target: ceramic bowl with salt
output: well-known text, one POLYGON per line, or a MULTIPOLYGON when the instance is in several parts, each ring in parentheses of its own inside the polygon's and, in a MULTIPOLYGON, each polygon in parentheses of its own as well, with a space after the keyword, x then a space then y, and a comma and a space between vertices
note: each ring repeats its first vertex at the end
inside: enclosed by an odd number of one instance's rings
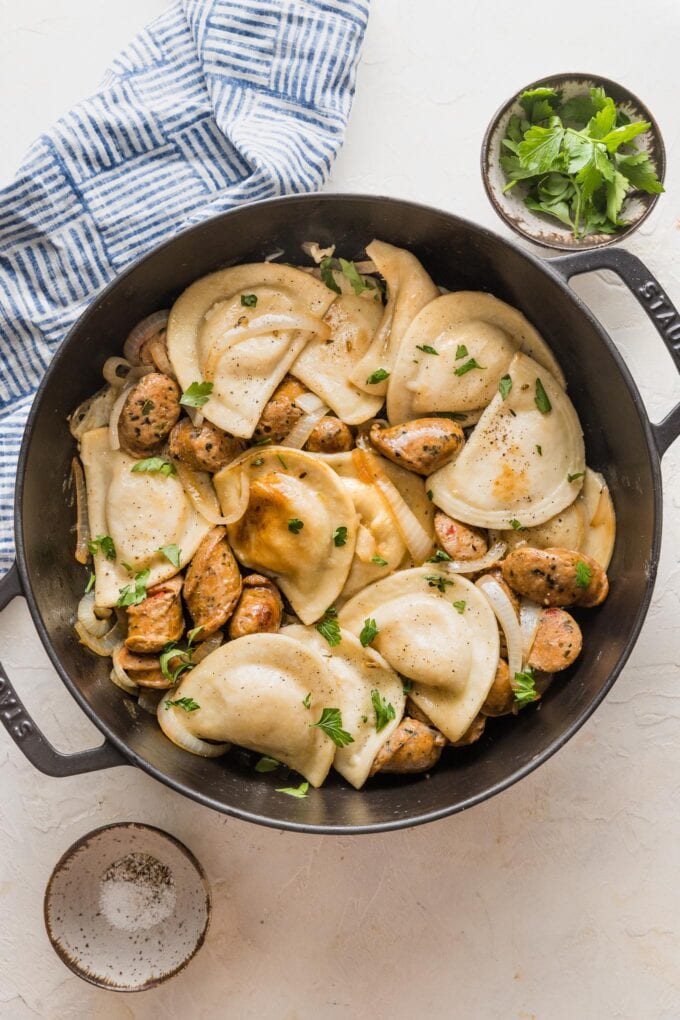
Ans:
POLYGON ((191 852, 174 837, 152 826, 129 822, 105 826, 84 836, 68 849, 53 871, 46 890, 44 908, 47 933, 57 954, 72 971, 91 983, 114 991, 139 991, 152 988, 182 970, 204 942, 211 911, 209 887, 203 869, 191 852))

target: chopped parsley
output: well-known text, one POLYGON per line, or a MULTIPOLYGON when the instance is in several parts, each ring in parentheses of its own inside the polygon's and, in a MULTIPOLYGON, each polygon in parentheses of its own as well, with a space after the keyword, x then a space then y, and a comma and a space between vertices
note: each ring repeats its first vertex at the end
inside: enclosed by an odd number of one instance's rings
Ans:
POLYGON ((256 467, 261 466, 264 462, 264 458, 260 457, 259 457, 251 461, 251 466, 256 467))
POLYGON ((332 648, 339 645, 341 641, 341 635, 340 626, 337 617, 337 610, 333 607, 329 607, 322 618, 315 624, 315 628, 325 639, 332 648))
POLYGON ((136 462, 130 470, 135 473, 159 473, 166 477, 176 474, 176 469, 174 464, 165 458, 157 456, 144 459, 136 462))
POLYGON ((90 572, 89 580, 85 589, 83 593, 87 594, 91 591, 94 586, 96 578, 94 572, 90 572))
POLYGON ((302 799, 306 798, 309 787, 309 782, 304 781, 297 787, 276 788, 276 791, 296 798, 302 799))
POLYGON ((509 523, 513 530, 518 531, 525 530, 524 526, 516 519, 511 519, 509 523))
POLYGON ((454 584, 454 581, 441 575, 427 575, 424 579, 428 582, 428 586, 437 588, 440 593, 444 594, 446 591, 446 587, 454 584))
POLYGON ((180 565, 181 551, 179 546, 173 543, 159 548, 159 550, 172 565, 179 569, 180 565))
POLYGON ((542 414, 548 414, 552 409, 552 405, 540 379, 541 378, 537 378, 535 384, 535 405, 542 414))
POLYGON ((178 648, 176 642, 171 642, 165 648, 159 657, 160 668, 163 676, 174 684, 182 674, 188 670, 193 668, 194 664, 192 661, 193 649, 189 647, 186 649, 178 648), (171 669, 170 663, 177 660, 177 664, 171 669))
POLYGON ((456 349, 455 359, 459 360, 465 357, 468 357, 469 352, 467 347, 463 344, 459 344, 456 349))
POLYGON ((466 606, 466 600, 459 600, 454 602, 453 601, 453 606, 461 615, 464 613, 466 606))
POLYGON ((165 706, 168 710, 172 707, 178 707, 188 712, 192 712, 199 709, 200 705, 190 697, 184 697, 174 700, 165 700, 165 706))
POLYGON ((535 447, 536 451, 540 457, 543 455, 542 446, 538 444, 535 447))
POLYGON ((340 258, 339 261, 341 270, 343 274, 350 283, 356 296, 361 295, 364 290, 368 289, 366 284, 359 273, 354 262, 340 258))
POLYGON ((151 411, 155 408, 155 404, 151 399, 146 399, 143 404, 141 410, 142 415, 148 416, 151 411))
POLYGON ((276 770, 280 764, 277 760, 267 756, 262 756, 255 765, 255 771, 259 773, 268 773, 276 770))
POLYGON ((375 689, 371 691, 371 700, 376 716, 375 728, 378 733, 392 720, 397 716, 393 705, 387 702, 385 698, 381 696, 378 690, 375 689))
POLYGON ((374 555, 371 560, 371 562, 379 566, 384 566, 388 565, 388 561, 379 555, 374 555))
POLYGON ((421 345, 416 345, 416 348, 421 351, 428 354, 433 355, 439 356, 439 352, 433 347, 430 345, 425 344, 421 345))
POLYGON ((281 454, 277 454, 277 458, 284 469, 285 470, 287 470, 287 464, 285 460, 281 454))
POLYGON ((333 270, 333 260, 331 256, 326 256, 321 261, 319 265, 319 271, 322 282, 330 289, 337 294, 341 294, 342 292, 334 277, 333 270))
POLYGON ((568 473, 567 478, 568 482, 571 483, 576 480, 585 476, 585 472, 579 472, 572 474, 568 473))
POLYGON ((442 549, 437 549, 432 557, 428 558, 427 562, 435 563, 445 561, 451 561, 452 557, 442 549))
POLYGON ((347 541, 348 530, 346 526, 341 526, 336 528, 333 534, 333 542, 336 547, 341 547, 345 545, 347 541))
POLYGON ((183 406, 199 408, 205 405, 208 401, 213 390, 213 382, 200 382, 194 381, 182 395, 179 402, 183 406))
POLYGON ((190 646, 202 631, 204 629, 204 625, 200 625, 196 627, 191 629, 187 633, 188 645, 190 646))
POLYGON ((507 374, 502 376, 499 382, 499 391, 503 400, 506 400, 512 388, 512 380, 511 375, 507 374))
POLYGON ((302 699, 302 703, 305 708, 309 710, 311 706, 311 692, 308 692, 304 699, 302 699))
POLYGON ((113 539, 107 535, 102 535, 88 541, 88 551, 94 556, 100 549, 107 559, 112 561, 116 559, 116 549, 113 539))
POLYGON ((144 601, 147 595, 146 587, 150 573, 149 569, 147 568, 135 574, 133 582, 120 589, 120 593, 116 605, 122 607, 137 605, 144 601))
POLYGON ((379 629, 374 618, 366 618, 364 624, 359 636, 360 642, 363 647, 370 645, 371 643, 379 633, 379 629))
POLYGON ((576 563, 576 583, 579 588, 583 589, 587 589, 591 581, 593 570, 584 562, 579 559, 576 563))
POLYGON ((521 705, 530 703, 539 699, 539 695, 535 688, 535 680, 532 668, 528 668, 524 671, 515 673, 514 680, 510 682, 514 693, 515 701, 521 705))
POLYGON ((402 677, 402 682, 403 690, 405 694, 409 694, 412 690, 413 686, 413 681, 409 678, 402 677))
POLYGON ((430 488, 426 493, 428 499, 431 501, 433 500, 433 492, 430 488))
POLYGON ((255 294, 242 294, 240 300, 242 306, 247 307, 256 307, 258 299, 255 294))
POLYGON ((252 441, 252 446, 260 447, 268 444, 272 442, 271 437, 263 437, 252 441))
POLYGON ((297 518, 292 518, 288 520, 288 530, 297 536, 304 526, 304 522, 297 518))
POLYGON ((376 384, 388 378, 390 374, 390 372, 383 368, 379 368, 366 378, 366 383, 371 385, 376 384))
POLYGON ((342 721, 340 709, 336 708, 323 708, 321 718, 315 723, 310 725, 314 728, 319 728, 333 741, 336 746, 341 748, 353 742, 354 738, 346 731, 342 727, 342 721))
POLYGON ((475 369, 484 370, 486 366, 481 366, 476 360, 475 358, 470 358, 468 361, 454 370, 454 374, 459 377, 462 376, 470 371, 475 369))

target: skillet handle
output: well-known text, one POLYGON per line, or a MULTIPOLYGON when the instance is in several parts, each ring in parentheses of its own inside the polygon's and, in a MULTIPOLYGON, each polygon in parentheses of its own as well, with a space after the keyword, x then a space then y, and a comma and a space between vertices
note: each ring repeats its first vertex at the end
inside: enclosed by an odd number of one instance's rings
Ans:
MULTIPOLYGON (((45 737, 29 715, 0 663, 0 720, 9 734, 34 767, 46 775, 57 777, 71 776, 129 763, 107 739, 100 746, 83 751, 67 754, 59 752, 45 737)), ((15 563, 10 570, 0 581, 0 610, 5 608, 14 598, 23 594, 20 577, 15 563)))
MULTIPOLYGON (((664 342, 680 374, 680 314, 655 278, 642 261, 630 252, 621 248, 603 248, 551 258, 547 264, 567 280, 576 275, 602 269, 609 269, 618 275, 638 301, 664 342)), ((658 452, 661 457, 680 434, 680 402, 660 423, 651 425, 658 452)))

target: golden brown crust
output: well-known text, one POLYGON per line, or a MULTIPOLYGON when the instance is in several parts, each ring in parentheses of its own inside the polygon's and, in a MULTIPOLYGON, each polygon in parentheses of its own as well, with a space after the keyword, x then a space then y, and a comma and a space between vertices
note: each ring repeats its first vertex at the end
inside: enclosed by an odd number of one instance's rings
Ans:
POLYGON ((231 617, 240 596, 242 588, 241 575, 227 539, 226 527, 215 527, 202 541, 187 570, 184 587, 184 597, 195 627, 202 626, 201 641, 220 628, 231 617))
POLYGON ((316 424, 303 448, 308 451, 328 454, 350 451, 354 444, 353 436, 349 426, 336 417, 325 416, 316 424))
POLYGON ((481 710, 482 715, 490 717, 499 717, 513 712, 515 701, 514 691, 511 685, 508 663, 503 659, 499 659, 499 661, 494 680, 483 704, 481 710))
POLYGON ((484 732, 486 724, 486 717, 480 713, 472 722, 466 731, 457 741, 451 742, 451 746, 458 748, 462 747, 466 747, 478 741, 482 736, 484 732))
POLYGON ((184 622, 181 601, 182 577, 176 576, 149 589, 146 597, 141 603, 127 607, 128 634, 125 640, 125 647, 131 651, 143 654, 160 652, 168 642, 178 641, 184 631, 184 622))
POLYGON ((118 427, 119 440, 123 451, 135 457, 143 457, 157 451, 180 416, 181 408, 179 403, 180 389, 174 380, 160 373, 152 372, 142 377, 129 393, 121 411, 118 427))
POLYGON ((435 514, 434 521, 435 534, 440 545, 447 554, 454 560, 473 560, 484 555, 489 550, 486 532, 481 529, 460 522, 450 517, 439 509, 435 514))
POLYGON ((309 391, 292 376, 286 375, 264 408, 262 414, 253 434, 253 440, 258 441, 269 439, 272 444, 280 443, 288 434, 304 413, 295 403, 296 398, 309 391))
POLYGON ((595 560, 583 553, 568 549, 550 548, 542 550, 526 547, 519 547, 510 552, 502 564, 503 578, 516 591, 542 606, 548 607, 577 605, 587 607, 598 605, 606 598, 608 591, 608 581, 605 571, 595 560), (589 578, 587 585, 579 584, 579 579, 584 577, 589 578))
POLYGON ((124 647, 119 652, 118 661, 120 666, 132 681, 140 686, 155 689, 166 689, 173 686, 172 681, 165 677, 161 671, 160 662, 157 656, 134 654, 124 647))
POLYGON ((446 464, 459 452, 464 443, 464 434, 461 426, 447 418, 419 418, 402 424, 386 427, 377 422, 371 426, 369 437, 374 448, 381 454, 400 466, 419 474, 428 475, 446 464))
POLYGON ((195 427, 189 418, 185 418, 176 423, 169 435, 168 444, 171 455, 182 461, 194 470, 214 473, 234 459, 243 449, 243 443, 207 421, 195 427))
POLYGON ((556 672, 565 669, 575 661, 582 649, 582 635, 579 626, 570 614, 561 608, 551 608, 542 610, 538 627, 528 660, 528 665, 533 669, 548 673, 556 672))
POLYGON ((437 764, 446 741, 445 737, 437 730, 426 724, 410 717, 405 717, 389 739, 382 745, 373 762, 370 773, 371 777, 378 772, 391 773, 414 773, 426 771, 437 764))
POLYGON ((243 588, 240 599, 229 624, 229 637, 233 639, 254 633, 273 633, 279 631, 283 612, 283 601, 277 586, 270 580, 258 574, 250 574, 243 579, 243 588))

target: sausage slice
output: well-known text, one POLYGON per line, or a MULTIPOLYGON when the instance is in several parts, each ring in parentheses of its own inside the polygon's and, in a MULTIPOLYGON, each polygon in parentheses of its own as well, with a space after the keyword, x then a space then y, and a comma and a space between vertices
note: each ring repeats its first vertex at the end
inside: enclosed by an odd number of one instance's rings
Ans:
POLYGON ((214 528, 202 541, 187 570, 184 587, 184 597, 195 627, 203 627, 200 635, 201 641, 224 625, 231 616, 241 594, 242 586, 241 575, 227 539, 227 529, 220 526, 214 528))
POLYGON ((518 547, 510 552, 502 564, 503 578, 516 591, 542 606, 567 606, 574 605, 589 607, 600 604, 608 595, 608 582, 606 573, 596 561, 583 553, 561 548, 535 549, 527 547, 518 547))
POLYGON ((370 442, 378 452, 395 463, 413 472, 423 475, 428 475, 444 465, 458 453, 464 444, 464 434, 462 428, 455 422, 445 418, 436 418, 432 417, 413 420, 409 422, 388 427, 383 427, 377 421, 372 425, 369 434, 370 442))
POLYGON ((283 610, 283 601, 277 586, 269 579, 257 574, 250 574, 243 579, 243 591, 229 625, 229 637, 233 639, 255 633, 274 633, 280 629, 283 610))
POLYGON ((413 718, 405 717, 389 739, 382 746, 374 759, 370 774, 372 776, 381 771, 387 773, 414 773, 426 771, 433 767, 438 761, 446 741, 445 737, 437 730, 413 718))
POLYGON ((127 607, 128 632, 125 642, 126 648, 133 652, 144 654, 159 652, 170 642, 178 641, 184 631, 184 622, 181 601, 182 579, 179 575, 150 589, 146 597, 141 603, 127 607))
POLYGON ((143 457, 157 451, 180 416, 181 408, 179 403, 180 391, 178 384, 167 376, 160 373, 152 372, 142 377, 127 396, 120 415, 118 426, 119 441, 123 451, 135 457, 143 457))

